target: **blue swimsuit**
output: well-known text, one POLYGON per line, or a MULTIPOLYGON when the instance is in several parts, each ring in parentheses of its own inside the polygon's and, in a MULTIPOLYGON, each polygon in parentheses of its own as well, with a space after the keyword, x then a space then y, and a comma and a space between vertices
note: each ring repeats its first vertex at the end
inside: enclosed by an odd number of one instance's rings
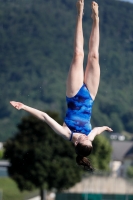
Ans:
POLYGON ((72 135, 77 132, 80 133, 87 135, 90 133, 91 129, 91 124, 90 122, 92 109, 93 101, 92 97, 91 97, 89 92, 85 84, 83 84, 83 85, 75 96, 70 98, 68 97, 66 97, 67 105, 68 109, 66 113, 66 116, 64 121, 68 127, 71 131, 72 132, 70 140, 72 139, 72 135))

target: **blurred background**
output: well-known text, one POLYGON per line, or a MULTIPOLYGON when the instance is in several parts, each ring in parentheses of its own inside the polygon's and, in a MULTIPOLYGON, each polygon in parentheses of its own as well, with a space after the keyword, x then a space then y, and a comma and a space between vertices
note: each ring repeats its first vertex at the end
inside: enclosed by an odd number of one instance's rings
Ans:
MULTIPOLYGON (((23 111, 16 111, 8 102, 12 100, 19 101, 25 104, 47 112, 52 117, 60 123, 63 123, 63 119, 65 115, 66 107, 65 97, 66 79, 73 53, 73 44, 76 19, 76 0, 60 0, 56 1, 52 0, 0 0, 0 103, 0 200, 26 200, 30 199, 35 200, 63 200, 71 199, 80 200, 133 200, 133 90, 133 1, 98 0, 100 21, 100 56, 101 78, 99 90, 93 107, 92 122, 92 127, 107 125, 113 129, 113 133, 105 133, 94 141, 94 149, 90 159, 95 169, 94 173, 86 172, 81 168, 76 165, 75 160, 76 155, 72 144, 55 135, 49 127, 23 111)), ((88 43, 92 22, 91 17, 91 0, 85 1, 83 21, 84 41, 84 49, 85 53, 84 68, 86 65, 88 50, 88 43)))

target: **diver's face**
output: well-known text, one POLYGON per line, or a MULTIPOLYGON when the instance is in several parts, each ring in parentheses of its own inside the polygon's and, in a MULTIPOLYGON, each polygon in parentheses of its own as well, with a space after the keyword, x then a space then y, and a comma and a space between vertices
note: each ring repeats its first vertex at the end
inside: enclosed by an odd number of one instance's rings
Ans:
POLYGON ((86 145, 89 146, 87 145, 92 146, 92 142, 89 140, 88 136, 87 136, 84 134, 83 134, 79 136, 75 143, 75 147, 78 143, 84 144, 82 145, 86 145))

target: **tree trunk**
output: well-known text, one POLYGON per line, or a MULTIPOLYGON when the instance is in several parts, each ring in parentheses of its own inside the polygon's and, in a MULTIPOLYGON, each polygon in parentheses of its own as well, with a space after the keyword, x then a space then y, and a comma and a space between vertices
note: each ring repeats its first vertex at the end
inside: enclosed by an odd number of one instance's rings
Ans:
POLYGON ((46 200, 46 190, 45 190, 42 188, 40 188, 40 192, 41 200, 46 200))

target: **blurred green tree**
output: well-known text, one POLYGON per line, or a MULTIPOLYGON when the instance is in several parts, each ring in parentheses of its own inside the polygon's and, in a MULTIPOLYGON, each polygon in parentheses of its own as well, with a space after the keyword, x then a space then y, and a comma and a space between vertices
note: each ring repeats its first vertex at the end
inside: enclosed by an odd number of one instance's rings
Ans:
MULTIPOLYGON (((43 200, 43 189, 50 189, 55 188, 58 190, 66 189, 70 187, 80 180, 83 172, 81 168, 76 166, 75 157, 75 151, 73 146, 70 142, 66 141, 59 136, 55 134, 53 130, 45 123, 39 120, 33 116, 30 115, 23 118, 21 122, 18 126, 18 131, 16 135, 12 138, 7 141, 4 146, 5 149, 4 154, 4 158, 9 159, 11 165, 9 168, 9 175, 17 182, 18 186, 21 191, 26 190, 31 190, 35 188, 39 188, 41 197, 43 200)), ((103 136, 97 136, 93 142, 94 150, 93 148, 93 153, 90 158, 91 158, 94 168, 98 168, 102 170, 108 170, 111 152, 111 148, 108 140, 103 136)), ((58 114, 54 112, 47 112, 51 117, 61 124, 62 122, 58 114)))
MULTIPOLYGON (((76 1, 66 0, 58 0, 58 2, 53 0, 46 1, 42 0, 35 1, 31 0, 2 0, 0 3, 0 33, 1 37, 0 48, 0 71, 1 75, 0 80, 1 93, 0 118, 0 140, 5 141, 15 132, 14 127, 20 120, 22 115, 13 111, 9 104, 9 100, 14 99, 18 101, 26 102, 30 105, 36 105, 40 109, 43 105, 46 110, 50 108, 54 111, 60 112, 63 116, 65 112, 65 82, 72 57, 73 51, 73 39, 75 28, 75 22, 76 12, 75 5, 76 1), (2 100, 4 96, 4 101, 2 100)), ((133 16, 132 12, 133 8, 133 4, 126 2, 111 0, 102 0, 99 2, 100 26, 100 59, 101 77, 99 91, 94 105, 93 120, 94 126, 109 125, 115 130, 120 132, 125 131, 133 135, 133 129, 132 120, 133 116, 131 112, 133 99, 133 92, 132 88, 133 82, 133 69, 132 65, 133 61, 133 36, 133 16), (116 112, 115 119, 111 117, 116 112), (121 20, 118 19, 121 15, 121 20)), ((88 39, 92 22, 90 17, 91 13, 90 3, 89 0, 84 9, 85 14, 83 18, 85 60, 84 65, 86 63, 88 51, 88 39)))
MULTIPOLYGON (((26 190, 31 190, 35 188, 39 188, 40 190, 41 199, 43 199, 43 190, 46 189, 57 188, 55 189, 60 190, 65 189, 70 187, 80 180, 82 172, 82 170, 77 167, 75 160, 75 151, 72 144, 70 142, 66 141, 59 136, 55 134, 47 124, 39 120, 32 116, 28 116, 23 118, 21 122, 18 126, 18 133, 12 138, 8 140, 5 144, 4 149, 5 147, 4 157, 10 161, 11 165, 9 168, 9 175, 16 181, 18 186, 21 191, 26 190)), ((61 123, 61 121, 58 114, 53 112, 46 112, 58 122, 61 123)))
POLYGON ((3 159, 4 151, 2 148, 0 151, 0 160, 3 159))
POLYGON ((122 132, 123 128, 123 124, 121 120, 120 119, 118 114, 114 112, 112 112, 110 116, 112 126, 110 126, 114 128, 112 129, 116 132, 122 132))
POLYGON ((127 175, 129 178, 133 178, 133 166, 129 166, 131 167, 128 167, 127 171, 127 175))
POLYGON ((109 171, 109 164, 111 156, 111 152, 112 152, 111 146, 108 139, 103 135, 99 135, 101 136, 97 136, 93 142, 93 149, 92 153, 90 157, 90 159, 92 163, 92 164, 96 170, 96 171, 100 169, 100 170, 105 171, 109 171))

